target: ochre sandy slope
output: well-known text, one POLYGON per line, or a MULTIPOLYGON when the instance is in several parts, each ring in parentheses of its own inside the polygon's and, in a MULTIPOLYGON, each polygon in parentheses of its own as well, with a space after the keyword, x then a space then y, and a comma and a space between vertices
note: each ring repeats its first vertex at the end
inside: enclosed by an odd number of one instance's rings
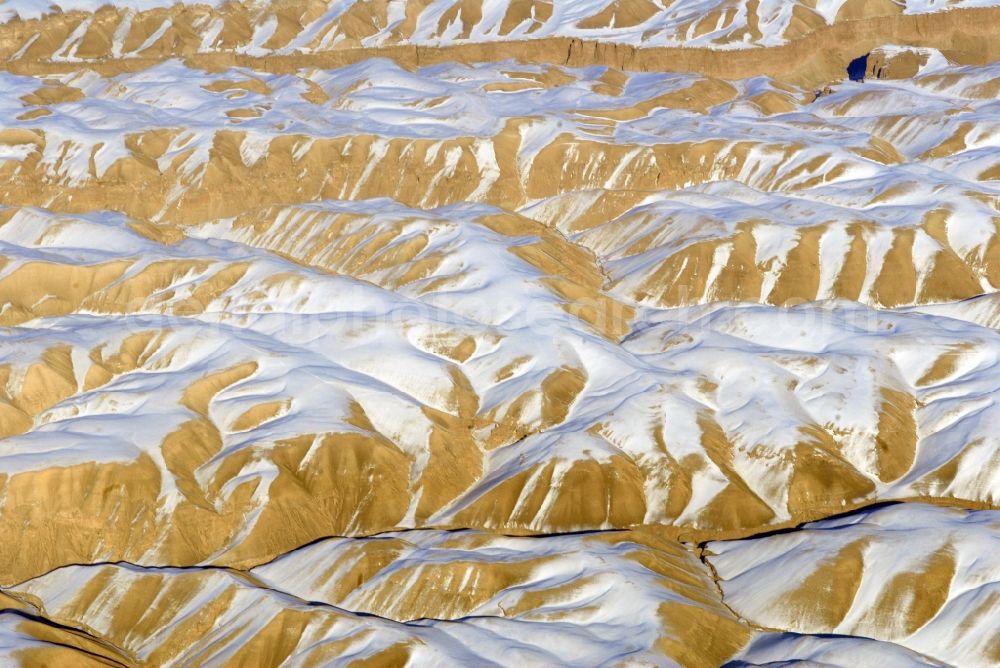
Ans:
POLYGON ((558 663, 597 665, 625 660, 659 664, 679 662, 689 666, 716 666, 747 641, 751 633, 720 601, 715 585, 697 558, 680 545, 645 532, 613 532, 560 537, 512 538, 473 532, 435 532, 419 531, 360 539, 333 539, 316 543, 248 573, 208 568, 156 569, 120 564, 64 567, 9 589, 10 595, 68 628, 76 626, 121 648, 127 665, 399 665, 409 662, 419 665, 502 665, 511 660, 534 665, 558 663))
POLYGON ((529 1, 117 3, 65 0, 58 11, 39 1, 0 4, 0 634, 0 662, 25 665, 200 666, 356 665, 762 665, 794 660, 834 665, 995 665, 995 538, 1000 490, 1000 70, 999 9, 984 2, 529 1))
POLYGON ((0 54, 10 70, 29 74, 73 70, 81 63, 108 74, 144 69, 167 58, 182 57, 199 67, 220 68, 240 65, 287 73, 306 67, 334 68, 376 57, 388 57, 407 67, 447 62, 482 62, 512 58, 537 64, 600 65, 639 71, 698 72, 727 79, 766 74, 812 87, 843 76, 848 62, 882 44, 895 43, 941 49, 957 62, 982 64, 1000 58, 993 27, 1000 18, 1000 10, 976 0, 939 3, 850 0, 762 3, 752 0, 700 0, 665 4, 647 0, 588 0, 566 3, 543 0, 500 0, 484 4, 465 0, 390 2, 384 0, 343 2, 284 0, 274 3, 172 4, 142 11, 126 2, 91 13, 74 9, 96 9, 95 3, 63 2, 66 12, 45 13, 32 1, 7 2, 8 21, 0 26, 0 54))
POLYGON ((709 561, 719 575, 726 603, 752 623, 802 632, 861 636, 894 643, 952 665, 993 665, 1000 661, 1000 633, 995 622, 1000 610, 1000 565, 997 558, 1000 536, 1000 513, 993 511, 964 511, 905 503, 812 524, 789 533, 745 541, 708 544, 709 561))

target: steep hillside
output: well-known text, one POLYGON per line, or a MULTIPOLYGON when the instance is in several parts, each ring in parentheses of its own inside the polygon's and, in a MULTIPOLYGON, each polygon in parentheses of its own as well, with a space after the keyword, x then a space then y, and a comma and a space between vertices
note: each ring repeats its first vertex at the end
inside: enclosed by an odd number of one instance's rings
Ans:
POLYGON ((994 568, 1000 489, 1000 8, 988 2, 699 0, 230 2, 212 3, 13 0, 0 5, 0 434, 0 656, 11 665, 213 666, 438 665, 786 665, 990 666, 1000 662, 994 568))

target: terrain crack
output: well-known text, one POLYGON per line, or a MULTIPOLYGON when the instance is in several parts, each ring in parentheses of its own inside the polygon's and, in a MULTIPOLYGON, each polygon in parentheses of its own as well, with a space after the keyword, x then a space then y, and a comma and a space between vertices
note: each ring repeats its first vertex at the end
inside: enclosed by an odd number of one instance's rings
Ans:
POLYGON ((45 642, 83 653, 94 658, 125 668, 136 665, 138 661, 130 652, 112 643, 103 637, 95 634, 84 628, 68 625, 54 620, 46 616, 32 603, 17 592, 4 588, 0 588, 0 592, 28 607, 37 611, 36 613, 10 608, 0 610, 0 614, 9 614, 75 635, 78 633, 123 659, 119 660, 66 643, 48 639, 45 642))
MULTIPOLYGON (((502 615, 469 615, 458 618, 445 618, 423 617, 403 620, 384 616, 374 613, 346 608, 321 601, 307 599, 267 583, 255 576, 250 571, 231 567, 210 565, 177 566, 173 565, 163 565, 149 566, 127 561, 105 561, 101 562, 65 564, 17 584, 0 587, 0 592, 9 596, 33 608, 37 608, 15 589, 60 570, 73 567, 84 568, 121 567, 144 572, 222 572, 240 580, 250 587, 291 599, 299 605, 323 609, 342 615, 374 618, 393 625, 414 625, 421 626, 428 622, 459 622, 481 618, 510 619, 502 615)), ((130 656, 128 652, 117 647, 88 629, 70 625, 52 620, 40 610, 37 616, 39 620, 62 629, 81 633, 101 644, 115 649, 118 653, 130 656)), ((10 608, 8 612, 19 612, 10 608)))

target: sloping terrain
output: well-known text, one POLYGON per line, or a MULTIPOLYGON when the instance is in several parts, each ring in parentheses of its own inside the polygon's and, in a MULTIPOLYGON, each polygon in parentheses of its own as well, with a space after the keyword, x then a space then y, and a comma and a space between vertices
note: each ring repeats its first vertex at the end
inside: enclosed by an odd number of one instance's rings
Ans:
POLYGON ((858 0, 795 0, 783 3, 752 0, 696 0, 689 2, 664 2, 657 0, 579 0, 569 3, 552 0, 489 0, 479 3, 456 0, 421 0, 414 2, 379 2, 363 0, 324 3, 284 0, 275 3, 243 4, 181 0, 117 1, 108 6, 100 0, 10 0, 3 5, 3 16, 14 30, 32 40, 17 51, 18 58, 44 56, 64 61, 157 56, 182 44, 183 54, 228 51, 252 55, 301 53, 402 44, 441 46, 455 43, 530 40, 569 37, 645 46, 678 46, 726 49, 775 46, 803 38, 828 26, 867 19, 883 19, 957 9, 991 7, 989 0, 910 0, 873 2, 858 0), (52 9, 67 15, 56 19, 48 18, 52 9))
MULTIPOLYGON (((717 573, 728 605, 752 623, 799 632, 860 636, 892 643, 955 665, 995 665, 1000 659, 1000 631, 996 624, 1000 592, 997 543, 1000 539, 1000 512, 988 510, 968 511, 905 503, 805 525, 800 530, 757 539, 707 544, 708 560, 717 573)), ((757 660, 768 651, 752 645, 746 653, 757 660)))
POLYGON ((696 557, 680 545, 641 533, 614 532, 557 537, 509 538, 474 532, 437 532, 420 531, 358 539, 332 539, 310 545, 247 573, 220 569, 149 569, 123 563, 64 567, 10 589, 10 594, 62 624, 80 626, 121 648, 127 662, 155 665, 278 665, 286 661, 297 665, 402 664, 504 665, 515 662, 539 665, 558 663, 593 665, 626 661, 714 666, 746 641, 750 633, 718 599, 714 584, 696 557), (702 635, 710 628, 714 636, 703 644, 702 635))
POLYGON ((9 1, 0 11, 0 401, 0 657, 21 665, 528 665, 997 665, 994 538, 1000 506, 1000 51, 990 2, 451 2, 99 3, 9 1))

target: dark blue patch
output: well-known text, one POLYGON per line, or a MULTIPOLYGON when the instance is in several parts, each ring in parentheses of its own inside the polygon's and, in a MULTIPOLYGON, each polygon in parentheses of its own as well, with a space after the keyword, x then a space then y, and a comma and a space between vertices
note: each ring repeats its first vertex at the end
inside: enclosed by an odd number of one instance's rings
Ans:
POLYGON ((865 54, 854 59, 850 62, 847 68, 847 73, 851 81, 863 81, 867 66, 867 59, 869 54, 865 54))

